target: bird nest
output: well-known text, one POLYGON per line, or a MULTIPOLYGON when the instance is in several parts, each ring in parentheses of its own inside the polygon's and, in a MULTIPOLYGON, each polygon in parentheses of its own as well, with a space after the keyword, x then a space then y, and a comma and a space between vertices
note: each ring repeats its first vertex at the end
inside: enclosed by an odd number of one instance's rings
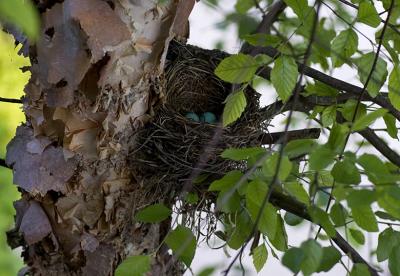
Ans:
POLYGON ((187 118, 187 112, 213 112, 220 122, 224 106, 223 102, 232 90, 231 85, 224 82, 215 76, 214 71, 219 62, 228 55, 224 52, 215 50, 206 50, 188 45, 181 45, 175 42, 170 45, 165 73, 166 83, 166 95, 164 103, 155 108, 155 115, 150 123, 139 135, 137 146, 131 155, 136 168, 149 179, 153 179, 168 186, 182 187, 182 184, 204 173, 221 175, 230 170, 243 168, 243 164, 221 158, 220 153, 227 148, 237 148, 259 146, 267 127, 259 111, 259 94, 250 88, 245 91, 247 106, 239 120, 227 127, 222 127, 220 123, 197 122, 187 118))

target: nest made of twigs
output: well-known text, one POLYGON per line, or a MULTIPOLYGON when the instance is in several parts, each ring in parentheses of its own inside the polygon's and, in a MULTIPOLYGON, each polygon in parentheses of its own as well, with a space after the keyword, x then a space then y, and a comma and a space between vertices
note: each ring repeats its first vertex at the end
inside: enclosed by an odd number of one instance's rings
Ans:
POLYGON ((261 145, 261 138, 266 130, 266 126, 259 111, 259 95, 252 89, 246 89, 247 107, 239 120, 227 127, 222 127, 220 123, 212 124, 192 121, 185 117, 185 112, 197 112, 212 111, 220 118, 224 106, 223 102, 232 89, 230 85, 217 78, 214 74, 214 69, 227 54, 223 52, 214 50, 205 50, 192 46, 179 45, 175 43, 171 45, 172 48, 168 56, 169 60, 165 73, 167 88, 166 103, 156 108, 154 117, 150 124, 139 134, 137 146, 132 152, 131 157, 136 167, 141 173, 161 182, 165 185, 180 186, 195 174, 208 173, 221 175, 230 170, 243 168, 243 164, 221 158, 220 153, 227 148, 238 148, 256 146, 261 145))

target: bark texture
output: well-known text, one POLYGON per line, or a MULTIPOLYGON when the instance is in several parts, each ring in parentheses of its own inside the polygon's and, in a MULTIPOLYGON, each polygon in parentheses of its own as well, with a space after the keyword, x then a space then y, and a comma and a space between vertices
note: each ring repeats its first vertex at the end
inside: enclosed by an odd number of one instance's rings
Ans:
MULTIPOLYGON (((133 174, 128 165, 128 154, 135 144, 135 135, 152 115, 152 107, 164 97, 163 67, 168 45, 172 38, 184 36, 187 30, 187 20, 195 0, 168 1, 164 4, 148 0, 131 1, 127 0, 104 1, 100 0, 37 0, 37 5, 40 10, 43 24, 40 41, 34 46, 25 45, 24 50, 33 63, 30 69, 32 76, 26 87, 23 108, 28 122, 18 128, 15 138, 8 144, 6 163, 13 168, 15 184, 20 188, 23 197, 16 203, 16 228, 8 233, 9 244, 14 247, 23 245, 23 256, 28 268, 23 271, 36 275, 112 275, 115 268, 126 256, 154 252, 169 228, 169 224, 141 224, 133 221, 133 215, 136 210, 159 199, 156 194, 146 190, 146 180, 138 174, 133 174)), ((177 275, 181 273, 179 264, 171 265, 172 260, 165 248, 161 248, 152 265, 152 275, 177 275)))

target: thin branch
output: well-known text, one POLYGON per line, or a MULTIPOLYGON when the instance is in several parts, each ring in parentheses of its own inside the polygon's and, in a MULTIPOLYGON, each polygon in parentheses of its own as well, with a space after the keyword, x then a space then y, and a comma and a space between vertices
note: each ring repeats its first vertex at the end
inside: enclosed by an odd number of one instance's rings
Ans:
POLYGON ((0 167, 2 167, 6 168, 11 169, 6 163, 7 162, 3 159, 0 159, 0 167))
MULTIPOLYGON (((274 205, 282 209, 298 216, 311 222, 313 222, 308 212, 308 209, 306 205, 298 201, 292 197, 284 194, 280 192, 274 190, 271 195, 270 202, 274 205)), ((337 231, 336 234, 332 239, 335 244, 346 254, 347 254, 354 263, 361 263, 367 265, 371 274, 371 275, 375 276, 379 275, 377 271, 359 254, 357 250, 352 247, 337 231)))
POLYGON ((389 147, 383 139, 379 138, 379 136, 375 134, 373 130, 369 128, 367 128, 358 132, 362 136, 371 144, 384 156, 394 164, 398 166, 400 166, 400 155, 398 154, 389 147))
POLYGON ((15 103, 22 104, 22 100, 18 99, 4 98, 0 97, 0 102, 13 103, 15 103))
MULTIPOLYGON (((319 81, 332 87, 338 90, 344 91, 358 96, 363 93, 364 89, 363 88, 333 77, 326 74, 310 67, 301 63, 298 63, 298 67, 299 71, 304 71, 305 75, 319 81)), ((363 99, 370 101, 384 108, 388 109, 393 116, 400 121, 400 111, 391 105, 385 96, 379 95, 374 98, 370 96, 366 93, 365 95, 362 95, 363 99)), ((280 55, 280 52, 272 47, 268 46, 266 47, 254 47, 256 52, 265 54, 271 57, 276 57, 280 55)), ((266 69, 259 73, 260 77, 261 76, 268 78, 270 74, 270 69, 266 69)))
MULTIPOLYGON (((319 138, 321 131, 321 129, 317 128, 312 128, 308 129, 294 130, 286 132, 287 137, 286 138, 287 141, 289 141, 301 139, 315 139, 319 138)), ((285 134, 285 132, 276 132, 274 133, 265 133, 262 137, 262 143, 263 145, 268 144, 279 144, 283 142, 282 138, 285 134)))

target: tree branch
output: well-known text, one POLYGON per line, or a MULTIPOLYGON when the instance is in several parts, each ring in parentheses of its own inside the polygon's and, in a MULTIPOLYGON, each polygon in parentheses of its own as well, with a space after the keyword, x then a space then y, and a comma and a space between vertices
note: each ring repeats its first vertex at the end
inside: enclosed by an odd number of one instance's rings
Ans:
POLYGON ((13 103, 17 103, 21 104, 22 102, 22 100, 18 99, 4 98, 0 97, 0 102, 13 103))
POLYGON ((362 136, 371 144, 384 156, 394 164, 400 167, 400 155, 398 154, 387 145, 386 142, 377 135, 375 133, 372 129, 368 128, 365 129, 358 132, 361 136, 362 136))
MULTIPOLYGON (((341 80, 328 75, 301 63, 298 63, 298 70, 300 71, 304 70, 305 75, 319 81, 332 87, 336 89, 350 93, 359 96, 364 89, 360 87, 341 80)), ((382 95, 379 95, 374 98, 368 95, 370 94, 366 94, 361 97, 364 99, 372 102, 384 108, 388 109, 393 116, 400 121, 400 111, 399 111, 389 103, 386 97, 382 95)), ((256 54, 265 54, 269 56, 274 58, 280 55, 280 52, 272 47, 268 46, 266 47, 253 47, 256 54)), ((269 79, 270 73, 271 68, 265 68, 259 75, 269 79)))
MULTIPOLYGON (((282 209, 298 216, 311 222, 313 222, 311 217, 308 212, 308 209, 306 205, 298 201, 294 198, 290 196, 284 194, 275 190, 271 194, 270 202, 274 205, 282 209)), ((336 234, 332 239, 335 244, 346 254, 347 254, 354 263, 361 263, 367 265, 372 276, 379 276, 377 271, 358 253, 356 249, 354 249, 337 231, 336 234)))
MULTIPOLYGON (((288 131, 286 135, 288 136, 286 137, 287 141, 289 141, 301 139, 315 139, 319 138, 321 131, 321 129, 317 128, 311 128, 309 129, 305 129, 288 131)), ((266 133, 261 137, 262 143, 263 145, 268 144, 281 144, 283 141, 282 137, 285 135, 285 132, 276 132, 274 133, 266 133)))

